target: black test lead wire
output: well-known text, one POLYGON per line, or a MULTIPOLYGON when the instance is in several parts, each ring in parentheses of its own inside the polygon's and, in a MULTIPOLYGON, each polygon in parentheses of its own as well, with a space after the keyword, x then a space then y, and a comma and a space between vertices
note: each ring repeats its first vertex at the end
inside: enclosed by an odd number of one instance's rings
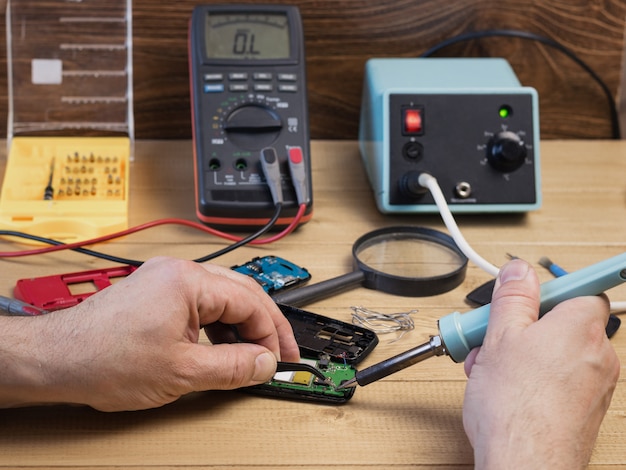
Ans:
MULTIPOLYGON (((199 258, 192 261, 200 263, 214 259, 253 241, 267 232, 274 226, 280 215, 282 209, 282 205, 277 205, 275 213, 271 220, 257 232, 217 251, 199 258)), ((97 258, 113 262, 135 266, 140 266, 145 261, 125 258, 100 252, 82 247, 73 247, 68 250, 88 255, 97 258)), ((5 236, 21 238, 48 244, 54 246, 62 246, 66 243, 52 239, 15 231, 4 230, 0 230, 0 236, 5 236)))

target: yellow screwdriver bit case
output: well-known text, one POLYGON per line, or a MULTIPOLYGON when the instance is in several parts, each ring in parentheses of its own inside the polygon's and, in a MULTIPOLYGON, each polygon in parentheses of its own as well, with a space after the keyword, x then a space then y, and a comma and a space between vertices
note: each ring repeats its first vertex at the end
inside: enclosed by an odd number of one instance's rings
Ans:
POLYGON ((24 232, 69 243, 92 238, 125 229, 128 225, 129 179, 134 140, 132 96, 132 13, 131 0, 85 0, 80 2, 24 0, 8 0, 7 5, 7 51, 9 94, 9 110, 7 135, 8 155, 0 197, 0 229, 24 232))

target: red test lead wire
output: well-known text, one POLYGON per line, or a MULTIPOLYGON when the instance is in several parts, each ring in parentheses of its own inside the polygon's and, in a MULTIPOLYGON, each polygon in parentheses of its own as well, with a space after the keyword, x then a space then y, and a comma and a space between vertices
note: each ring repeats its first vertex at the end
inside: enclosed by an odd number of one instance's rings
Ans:
MULTIPOLYGON (((186 226, 235 242, 239 242, 244 238, 223 232, 199 223, 183 219, 171 218, 164 218, 138 225, 125 230, 83 241, 65 244, 49 246, 42 248, 27 250, 7 252, 0 252, 0 258, 4 258, 19 257, 50 253, 63 250, 82 248, 86 246, 104 242, 139 232, 156 226, 172 224, 186 226)), ((297 213, 289 225, 280 232, 274 235, 261 239, 252 240, 249 244, 256 245, 270 244, 283 238, 295 230, 303 216, 307 208, 306 204, 300 204, 297 213)))

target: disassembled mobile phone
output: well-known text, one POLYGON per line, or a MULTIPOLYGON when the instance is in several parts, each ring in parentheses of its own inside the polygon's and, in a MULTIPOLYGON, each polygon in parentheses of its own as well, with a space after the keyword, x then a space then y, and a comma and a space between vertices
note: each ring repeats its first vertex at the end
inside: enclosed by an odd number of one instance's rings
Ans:
POLYGON ((328 378, 324 380, 307 371, 285 371, 277 372, 269 382, 246 389, 252 393, 281 398, 336 404, 344 403, 352 397, 355 391, 354 387, 338 390, 335 387, 348 380, 355 377, 356 369, 346 362, 335 362, 331 360, 329 355, 323 355, 318 359, 301 359, 302 363, 308 364, 322 372, 328 378))
POLYGON ((251 277, 260 284, 266 293, 273 294, 281 290, 297 286, 306 282, 312 277, 306 268, 297 265, 283 258, 271 255, 267 256, 254 258, 246 263, 240 265, 232 266, 231 269, 251 277))

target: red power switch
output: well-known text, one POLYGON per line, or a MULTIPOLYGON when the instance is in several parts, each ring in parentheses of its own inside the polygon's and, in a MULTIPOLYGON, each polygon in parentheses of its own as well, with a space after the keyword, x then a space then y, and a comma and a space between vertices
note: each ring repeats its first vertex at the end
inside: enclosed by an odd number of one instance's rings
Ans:
POLYGON ((403 109, 403 134, 421 134, 423 131, 423 122, 422 109, 417 109, 414 108, 410 109, 403 109))

